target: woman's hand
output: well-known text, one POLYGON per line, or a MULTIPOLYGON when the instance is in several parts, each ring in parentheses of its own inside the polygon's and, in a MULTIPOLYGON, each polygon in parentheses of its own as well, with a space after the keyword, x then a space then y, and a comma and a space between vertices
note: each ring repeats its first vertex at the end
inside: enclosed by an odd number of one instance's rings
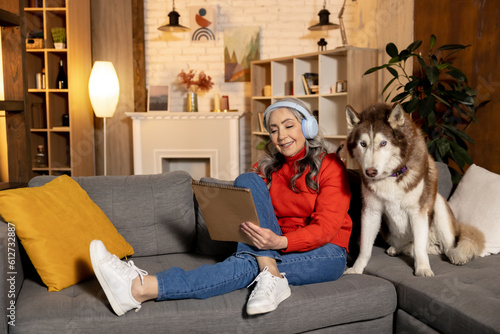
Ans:
POLYGON ((245 222, 241 224, 241 228, 244 232, 252 241, 257 248, 263 250, 275 250, 286 249, 288 246, 288 239, 284 236, 279 236, 270 230, 271 229, 262 228, 250 222, 245 222))

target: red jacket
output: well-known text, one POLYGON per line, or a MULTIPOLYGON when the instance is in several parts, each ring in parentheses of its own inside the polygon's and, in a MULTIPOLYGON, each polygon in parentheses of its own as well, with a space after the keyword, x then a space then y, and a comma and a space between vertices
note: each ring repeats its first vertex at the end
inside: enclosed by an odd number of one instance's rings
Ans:
POLYGON ((275 213, 284 236, 288 238, 288 248, 282 252, 308 251, 322 246, 328 243, 333 243, 347 249, 352 228, 352 222, 348 212, 351 194, 346 170, 344 165, 336 154, 325 155, 317 178, 319 182, 319 194, 306 187, 305 177, 308 171, 303 173, 301 177, 296 180, 295 187, 299 190, 298 194, 290 188, 290 180, 294 173, 294 162, 301 158, 305 155, 305 148, 293 157, 286 157, 287 161, 279 171, 273 173, 270 193, 275 213))

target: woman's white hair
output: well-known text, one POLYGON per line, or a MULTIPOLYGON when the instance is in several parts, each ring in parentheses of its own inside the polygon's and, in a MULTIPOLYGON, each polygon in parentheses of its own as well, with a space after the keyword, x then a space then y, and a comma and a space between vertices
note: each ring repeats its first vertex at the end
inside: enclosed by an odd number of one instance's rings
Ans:
MULTIPOLYGON (((328 151, 322 134, 318 134, 313 139, 306 139, 305 143, 306 149, 305 156, 295 162, 295 166, 296 174, 292 177, 290 186, 293 191, 298 192, 294 182, 307 170, 306 179, 306 183, 309 188, 317 192, 320 191, 316 177, 320 169, 323 157, 328 151)), ((272 180, 272 173, 279 170, 286 161, 285 157, 281 154, 269 139, 264 148, 265 154, 261 156, 257 164, 257 170, 253 171, 262 173, 262 176, 268 180, 268 187, 270 187, 272 180)), ((310 113, 309 108, 300 100, 293 98, 285 98, 278 101, 289 101, 300 105, 310 113)), ((304 116, 298 111, 293 108, 286 107, 297 119, 301 123, 304 116)), ((266 119, 267 123, 265 127, 269 128, 269 121, 271 114, 266 119)))

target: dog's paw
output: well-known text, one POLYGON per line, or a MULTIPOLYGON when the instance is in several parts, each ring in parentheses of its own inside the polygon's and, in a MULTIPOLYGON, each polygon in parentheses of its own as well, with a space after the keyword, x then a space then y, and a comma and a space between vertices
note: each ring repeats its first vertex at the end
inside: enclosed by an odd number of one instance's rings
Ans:
POLYGON ((399 255, 399 253, 396 249, 396 248, 392 246, 390 247, 386 250, 386 253, 390 256, 395 256, 399 255))
POLYGON ((473 258, 474 254, 472 253, 467 254, 463 252, 458 251, 457 248, 454 248, 449 251, 446 255, 447 255, 451 263, 455 265, 463 265, 470 261, 473 258))
POLYGON ((344 273, 345 274, 362 274, 362 270, 361 272, 359 271, 357 271, 353 268, 355 267, 351 267, 351 268, 346 269, 344 273))
POLYGON ((440 245, 429 245, 427 251, 429 255, 438 255, 442 254, 442 252, 439 246, 440 245))
POLYGON ((403 254, 407 256, 413 256, 414 252, 414 247, 413 243, 407 245, 403 248, 402 253, 403 254))
POLYGON ((430 268, 423 268, 425 269, 421 269, 415 270, 415 276, 430 277, 435 276, 433 272, 430 268))

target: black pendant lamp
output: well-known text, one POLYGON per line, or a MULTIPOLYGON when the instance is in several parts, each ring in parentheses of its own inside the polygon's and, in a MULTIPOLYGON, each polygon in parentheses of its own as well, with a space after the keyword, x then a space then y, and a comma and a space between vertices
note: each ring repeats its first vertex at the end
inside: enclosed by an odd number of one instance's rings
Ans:
POLYGON ((176 11, 175 10, 175 0, 171 1, 173 2, 172 11, 168 14, 169 18, 169 24, 164 25, 159 27, 158 30, 164 31, 167 32, 186 32, 190 30, 188 27, 183 26, 179 24, 179 20, 180 14, 176 11))
POLYGON ((330 13, 326 8, 326 0, 324 2, 323 9, 318 13, 319 19, 319 23, 309 27, 308 29, 312 31, 330 30, 334 29, 339 28, 339 24, 330 23, 329 21, 329 17, 330 13))

